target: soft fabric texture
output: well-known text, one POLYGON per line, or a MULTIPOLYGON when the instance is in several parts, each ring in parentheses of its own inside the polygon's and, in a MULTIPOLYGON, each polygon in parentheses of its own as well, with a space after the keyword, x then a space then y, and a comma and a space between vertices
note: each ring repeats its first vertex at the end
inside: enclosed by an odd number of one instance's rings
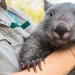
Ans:
POLYGON ((1 6, 0 9, 0 75, 8 75, 15 72, 20 71, 19 63, 18 62, 19 58, 19 54, 21 50, 21 47, 24 41, 23 37, 24 38, 25 38, 31 34, 36 27, 35 25, 29 17, 21 11, 15 8, 9 7, 7 7, 7 10, 9 11, 5 11, 1 6), (16 18, 13 18, 14 17, 16 18))

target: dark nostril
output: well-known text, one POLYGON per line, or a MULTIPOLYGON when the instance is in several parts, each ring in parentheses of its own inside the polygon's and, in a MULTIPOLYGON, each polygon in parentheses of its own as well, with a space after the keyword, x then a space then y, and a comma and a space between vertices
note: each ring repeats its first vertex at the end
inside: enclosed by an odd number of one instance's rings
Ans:
POLYGON ((58 23, 54 31, 61 37, 65 34, 66 31, 67 33, 67 28, 65 23, 61 22, 59 23, 58 23))

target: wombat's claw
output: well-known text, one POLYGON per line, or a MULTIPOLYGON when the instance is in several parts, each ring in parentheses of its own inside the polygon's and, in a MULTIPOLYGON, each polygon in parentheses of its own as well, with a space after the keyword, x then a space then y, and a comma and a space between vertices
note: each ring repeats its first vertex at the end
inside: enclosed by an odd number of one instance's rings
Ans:
POLYGON ((25 63, 23 62, 22 61, 20 65, 22 69, 23 70, 27 68, 30 73, 30 69, 31 63, 30 61, 26 61, 25 63))
POLYGON ((20 65, 23 71, 23 69, 24 69, 26 65, 25 65, 22 61, 20 65))
POLYGON ((40 70, 42 71, 41 65, 41 61, 43 61, 45 64, 45 60, 41 58, 42 59, 38 59, 29 61, 21 62, 20 67, 21 65, 22 70, 27 69, 28 69, 29 73, 30 71, 30 67, 33 67, 35 73, 36 71, 36 63, 38 65, 40 70))
POLYGON ((31 63, 33 67, 35 73, 36 71, 36 61, 32 60, 31 63))
POLYGON ((42 60, 44 63, 45 65, 45 59, 42 58, 42 60))
POLYGON ((31 62, 30 61, 26 61, 26 65, 27 67, 29 72, 30 72, 30 68, 31 62))
POLYGON ((41 59, 37 59, 36 62, 39 66, 39 67, 42 72, 41 63, 41 59))

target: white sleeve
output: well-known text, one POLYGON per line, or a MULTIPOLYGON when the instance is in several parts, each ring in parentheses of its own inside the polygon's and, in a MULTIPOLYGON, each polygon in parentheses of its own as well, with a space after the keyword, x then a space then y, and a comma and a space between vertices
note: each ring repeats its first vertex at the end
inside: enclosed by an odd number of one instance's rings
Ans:
POLYGON ((0 75, 8 75, 15 72, 20 71, 20 68, 15 54, 13 51, 13 50, 11 46, 0 32, 0 75))

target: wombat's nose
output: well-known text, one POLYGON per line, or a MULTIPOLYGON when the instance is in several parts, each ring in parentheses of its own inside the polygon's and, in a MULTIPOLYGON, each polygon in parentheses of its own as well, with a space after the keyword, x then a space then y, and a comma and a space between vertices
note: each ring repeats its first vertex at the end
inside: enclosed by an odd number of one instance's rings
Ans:
POLYGON ((66 33, 67 29, 66 24, 63 22, 59 22, 56 27, 54 31, 61 37, 64 37, 62 36, 66 33))

